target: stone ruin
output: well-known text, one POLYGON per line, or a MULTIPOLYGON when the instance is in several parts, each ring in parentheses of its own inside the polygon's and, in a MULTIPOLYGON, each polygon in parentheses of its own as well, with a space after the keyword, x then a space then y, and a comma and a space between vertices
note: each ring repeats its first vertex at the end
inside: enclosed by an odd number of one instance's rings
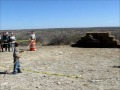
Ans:
POLYGON ((86 35, 87 36, 81 37, 82 38, 75 43, 70 46, 74 47, 78 47, 93 48, 120 48, 120 44, 119 40, 116 40, 114 36, 111 35, 111 33, 105 32, 87 32, 86 35))

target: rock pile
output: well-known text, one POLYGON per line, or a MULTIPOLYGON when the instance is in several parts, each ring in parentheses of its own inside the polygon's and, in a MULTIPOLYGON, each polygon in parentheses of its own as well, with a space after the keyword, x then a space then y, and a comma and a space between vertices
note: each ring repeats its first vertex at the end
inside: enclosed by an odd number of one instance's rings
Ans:
POLYGON ((77 43, 70 45, 73 47, 82 47, 91 48, 89 47, 96 48, 120 48, 120 44, 119 40, 116 40, 115 37, 110 34, 112 33, 104 32, 87 32, 86 35, 87 36, 81 37, 81 39, 76 42, 77 43))

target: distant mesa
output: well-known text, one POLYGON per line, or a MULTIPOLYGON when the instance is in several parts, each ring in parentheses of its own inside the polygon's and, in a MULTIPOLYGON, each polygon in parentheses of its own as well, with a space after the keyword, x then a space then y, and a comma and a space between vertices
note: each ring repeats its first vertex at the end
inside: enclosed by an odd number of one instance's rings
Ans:
POLYGON ((78 47, 93 48, 120 48, 120 41, 115 39, 116 38, 112 35, 110 34, 112 33, 104 32, 87 32, 86 35, 87 36, 81 37, 82 38, 75 43, 70 46, 74 47, 78 47))

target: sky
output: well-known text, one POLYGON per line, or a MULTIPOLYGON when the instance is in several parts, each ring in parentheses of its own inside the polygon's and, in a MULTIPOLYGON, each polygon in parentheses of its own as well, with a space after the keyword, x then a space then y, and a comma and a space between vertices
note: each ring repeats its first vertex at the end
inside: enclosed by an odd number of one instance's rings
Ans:
POLYGON ((33 29, 52 28, 71 28, 90 27, 109 27, 120 26, 120 1, 118 0, 0 0, 0 30, 17 29, 33 29))

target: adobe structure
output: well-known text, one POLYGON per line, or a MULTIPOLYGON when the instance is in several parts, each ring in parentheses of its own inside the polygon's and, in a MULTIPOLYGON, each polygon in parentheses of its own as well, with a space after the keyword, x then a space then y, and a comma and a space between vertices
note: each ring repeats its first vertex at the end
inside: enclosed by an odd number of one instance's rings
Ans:
POLYGON ((70 46, 74 47, 78 47, 93 48, 120 48, 120 44, 119 40, 116 40, 114 36, 111 35, 111 33, 105 32, 87 32, 86 35, 87 36, 81 37, 82 38, 75 43, 70 46))

